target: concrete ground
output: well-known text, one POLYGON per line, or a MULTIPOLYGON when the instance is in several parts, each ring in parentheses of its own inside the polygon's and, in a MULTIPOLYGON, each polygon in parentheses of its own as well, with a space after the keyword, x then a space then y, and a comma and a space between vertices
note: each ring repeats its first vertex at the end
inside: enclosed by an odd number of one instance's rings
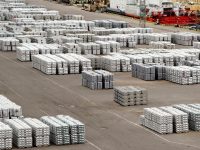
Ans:
MULTIPOLYGON (((93 91, 81 86, 81 75, 57 75, 49 76, 44 74, 37 70, 33 69, 30 62, 21 62, 16 59, 16 54, 11 52, 0 52, 0 93, 5 95, 13 101, 22 106, 24 116, 29 117, 36 117, 38 118, 44 115, 53 115, 62 114, 69 115, 78 119, 86 124, 86 144, 65 146, 54 146, 38 148, 33 148, 31 149, 52 150, 134 150, 195 150, 200 149, 200 145, 199 140, 200 136, 200 132, 192 132, 180 134, 175 134, 161 135, 138 125, 138 118, 143 112, 143 107, 160 106, 184 103, 200 103, 200 91, 199 93, 200 85, 193 85, 183 86, 171 83, 167 81, 151 81, 147 82, 131 77, 131 73, 115 73, 115 85, 127 85, 140 86, 146 88, 149 92, 149 105, 147 106, 122 107, 113 101, 113 90, 105 90, 93 91)), ((44 4, 49 8, 53 8, 59 10, 62 12, 79 13, 95 19, 107 16, 107 14, 102 14, 85 12, 73 7, 69 7, 40 0, 28 0, 29 2, 37 4, 44 4)), ((119 16, 119 19, 126 20, 125 18, 119 16)), ((109 17, 113 15, 108 14, 109 17)))

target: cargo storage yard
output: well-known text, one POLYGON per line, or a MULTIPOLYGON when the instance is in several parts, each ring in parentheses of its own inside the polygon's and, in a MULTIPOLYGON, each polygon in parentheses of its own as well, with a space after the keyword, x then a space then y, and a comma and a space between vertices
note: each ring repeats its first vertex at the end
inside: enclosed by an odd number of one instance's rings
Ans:
POLYGON ((109 12, 105 13, 87 11, 75 5, 68 5, 49 0, 0 0, 0 84, 0 149, 56 150, 129 150, 133 149, 140 150, 195 150, 200 149, 200 98, 200 30, 190 30, 186 28, 181 28, 156 24, 152 22, 145 22, 145 28, 141 27, 141 20, 109 12))

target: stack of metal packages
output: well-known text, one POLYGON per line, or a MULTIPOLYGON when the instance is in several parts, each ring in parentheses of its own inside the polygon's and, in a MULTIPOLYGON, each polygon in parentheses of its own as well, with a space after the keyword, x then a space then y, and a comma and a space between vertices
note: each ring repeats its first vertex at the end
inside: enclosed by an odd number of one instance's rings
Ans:
POLYGON ((144 64, 132 64, 132 77, 135 77, 143 80, 150 81, 155 80, 156 78, 156 72, 155 72, 156 70, 154 65, 144 64))
POLYGON ((108 41, 109 44, 110 42, 110 52, 112 52, 116 53, 120 52, 120 43, 119 43, 115 41, 108 41))
POLYGON ((194 33, 186 32, 181 32, 177 33, 172 33, 172 42, 176 44, 187 46, 193 46, 193 42, 197 42, 198 38, 199 35, 194 33))
POLYGON ((188 114, 189 122, 189 129, 196 131, 200 131, 200 110, 195 107, 197 106, 193 105, 189 105, 181 104, 180 105, 176 105, 172 106, 182 111, 187 113, 188 114))
POLYGON ((101 64, 101 57, 99 55, 95 55, 89 54, 88 55, 84 55, 84 57, 90 60, 91 60, 91 65, 93 69, 97 70, 98 69, 102 69, 102 64, 101 66, 102 62, 101 64))
POLYGON ((18 39, 20 43, 31 43, 31 41, 30 36, 24 35, 20 35, 15 38, 18 39))
POLYGON ((2 95, 0 95, 0 120, 7 119, 17 118, 22 117, 22 110, 21 106, 18 105, 14 103, 10 100, 4 96, 2 95))
POLYGON ((47 54, 42 56, 45 56, 55 61, 56 61, 56 74, 61 75, 69 74, 68 73, 68 64, 66 60, 55 55, 47 54))
POLYGON ((63 20, 84 20, 84 16, 82 15, 66 14, 62 16, 63 20))
POLYGON ((7 124, 13 129, 13 144, 18 148, 29 148, 33 146, 32 143, 33 142, 32 137, 32 129, 28 124, 23 121, 19 119, 6 119, 5 122, 7 124))
POLYGON ((35 55, 39 54, 39 48, 36 47, 29 44, 24 43, 22 44, 19 46, 18 45, 16 53, 17 55, 17 59, 19 59, 21 61, 30 61, 32 60, 32 56, 35 55))
POLYGON ((109 54, 110 54, 111 50, 110 43, 109 42, 101 41, 96 41, 96 43, 100 45, 100 54, 104 55, 109 54))
POLYGON ((33 68, 37 69, 41 71, 46 74, 51 75, 55 75, 56 73, 56 61, 43 55, 36 55, 32 56, 32 64, 33 68))
POLYGON ((59 55, 55 55, 65 60, 68 64, 68 70, 69 74, 79 74, 80 70, 80 66, 79 68, 80 65, 79 60, 78 60, 74 57, 69 54, 57 54, 59 55))
POLYGON ((98 27, 103 27, 107 29, 111 29, 112 27, 112 22, 111 22, 108 20, 93 20, 94 23, 95 21, 95 26, 98 27))
POLYGON ((42 116, 40 120, 44 123, 48 125, 50 128, 50 141, 56 145, 63 145, 70 144, 70 138, 69 129, 69 125, 63 122, 57 118, 52 116, 42 116))
POLYGON ((49 140, 50 132, 50 127, 39 120, 38 119, 30 118, 24 118, 26 119, 22 119, 32 128, 33 144, 33 145, 37 147, 46 146, 50 145, 50 138, 49 140))
POLYGON ((78 37, 79 38, 83 39, 84 44, 86 42, 93 42, 94 40, 94 36, 96 35, 88 33, 83 33, 81 34, 75 34, 74 36, 78 37))
POLYGON ((73 118, 69 116, 61 115, 57 115, 56 117, 65 123, 69 125, 70 142, 72 144, 81 144, 85 143, 86 139, 85 141, 85 125, 81 122, 80 121, 73 118))
POLYGON ((29 47, 30 46, 31 46, 35 47, 39 49, 39 53, 42 54, 57 54, 62 53, 62 49, 61 51, 60 46, 59 44, 41 44, 35 43, 32 43, 28 44, 24 44, 29 47))
POLYGON ((161 107, 159 108, 166 112, 173 115, 173 132, 175 133, 179 133, 188 132, 189 130, 188 118, 188 114, 182 111, 171 106, 167 106, 165 107, 161 107))
POLYGON ((62 48, 64 53, 70 53, 81 54, 81 48, 78 44, 72 43, 67 43, 63 44, 61 48, 62 48))
POLYGON ((193 42, 193 47, 199 49, 200 49, 200 42, 193 42))
POLYGON ((81 48, 82 54, 89 54, 100 55, 101 54, 100 49, 100 45, 96 43, 91 42, 89 43, 79 43, 79 45, 81 48))
POLYGON ((68 55, 73 57, 77 59, 79 62, 79 66, 80 70, 79 73, 81 73, 83 71, 87 71, 92 70, 91 61, 91 60, 86 58, 81 55, 73 54, 68 54, 68 55))
POLYGON ((144 108, 144 115, 141 115, 140 118, 140 124, 144 126, 161 134, 166 134, 173 133, 173 115, 162 110, 157 108, 144 108))
POLYGON ((19 44, 19 40, 15 39, 17 38, 9 37, 5 37, 7 38, 0 38, 0 50, 5 51, 16 51, 17 47, 19 44))
POLYGON ((174 67, 166 67, 166 80, 179 84, 184 85, 195 84, 199 84, 200 82, 200 67, 196 66, 195 67, 183 66, 178 66, 174 67))
POLYGON ((200 66, 200 60, 195 60, 197 61, 184 61, 184 65, 189 66, 200 66))
POLYGON ((82 43, 83 41, 83 39, 82 38, 74 37, 69 37, 63 36, 62 38, 61 36, 62 42, 63 43, 82 43))
POLYGON ((156 49, 175 49, 175 44, 174 44, 170 42, 161 41, 153 42, 154 41, 150 42, 150 47, 156 49))
POLYGON ((123 106, 127 106, 140 105, 146 105, 148 102, 148 94, 146 89, 140 87, 126 86, 118 86, 120 87, 115 87, 114 90, 114 101, 118 103, 123 106))
POLYGON ((0 149, 12 149, 12 136, 13 136, 12 132, 13 132, 11 128, 6 124, 2 122, 0 122, 0 149))
POLYGON ((83 71, 82 74, 82 85, 89 88, 93 90, 100 89, 109 89, 113 88, 113 74, 107 71, 101 70, 97 70, 93 71, 83 71))
POLYGON ((32 43, 45 44, 46 44, 46 38, 44 37, 34 36, 30 38, 32 43))

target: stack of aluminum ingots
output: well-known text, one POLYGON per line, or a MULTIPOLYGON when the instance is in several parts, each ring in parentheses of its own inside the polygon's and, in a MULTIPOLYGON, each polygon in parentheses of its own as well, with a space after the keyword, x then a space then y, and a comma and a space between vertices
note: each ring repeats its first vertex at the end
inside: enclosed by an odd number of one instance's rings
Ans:
POLYGON ((82 54, 89 54, 100 55, 101 54, 100 51, 100 44, 95 43, 91 42, 89 43, 79 43, 79 45, 81 48, 82 54))
POLYGON ((64 36, 60 39, 62 39, 62 43, 82 43, 83 41, 83 39, 82 38, 74 37, 66 37, 64 36))
POLYGON ((150 47, 156 49, 175 49, 175 44, 174 44, 170 42, 161 41, 153 42, 154 41, 150 42, 150 47))
POLYGON ((26 119, 22 119, 32 128, 33 144, 34 146, 38 147, 42 146, 46 146, 50 145, 50 140, 49 138, 50 134, 50 130, 49 126, 40 121, 40 120, 32 118, 24 118, 26 119))
POLYGON ((96 43, 100 45, 100 54, 107 55, 105 54, 110 54, 111 50, 110 43, 109 42, 101 41, 96 41, 96 43))
POLYGON ((151 41, 157 42, 158 41, 166 41, 171 42, 171 35, 166 33, 161 34, 157 33, 153 33, 155 34, 148 34, 147 37, 147 41, 146 41, 148 45, 151 41))
POLYGON ((64 14, 62 18, 64 19, 62 20, 84 20, 84 16, 82 15, 66 14, 65 15, 64 14))
POLYGON ((187 113, 188 114, 189 122, 189 129, 196 131, 200 131, 200 110, 196 108, 199 107, 194 104, 195 105, 189 105, 181 104, 180 105, 176 105, 172 106, 182 111, 187 113))
POLYGON ((121 105, 124 106, 142 105, 146 105, 148 102, 148 94, 146 89, 138 87, 128 86, 118 86, 120 87, 115 87, 114 90, 114 101, 115 101, 121 105))
POLYGON ((74 36, 78 37, 79 38, 83 39, 84 44, 86 42, 93 42, 94 40, 94 36, 96 35, 88 33, 83 33, 81 34, 75 34, 74 36))
POLYGON ((93 20, 93 22, 94 22, 96 27, 103 27, 107 29, 111 29, 112 27, 112 22, 111 22, 107 20, 93 20))
POLYGON ((61 75, 69 74, 68 73, 68 65, 67 61, 55 55, 47 54, 45 55, 43 56, 45 56, 55 61, 56 61, 56 74, 61 75))
POLYGON ((75 119, 69 116, 61 115, 57 115, 56 117, 65 123, 69 125, 70 142, 72 144, 81 144, 85 143, 85 124, 84 124, 78 120, 75 119))
POLYGON ((21 148, 29 148, 33 146, 32 143, 33 142, 32 137, 32 128, 26 123, 20 119, 6 119, 5 122, 7 124, 13 129, 13 143, 16 147, 21 148))
POLYGON ((55 75, 56 73, 56 61, 52 59, 42 55, 35 55, 33 56, 32 57, 32 64, 33 68, 37 69, 41 71, 46 74, 51 75, 55 75))
POLYGON ((110 56, 103 56, 101 57, 102 61, 101 59, 102 65, 102 69, 113 72, 127 72, 131 71, 130 58, 124 56, 119 54, 114 54, 110 56))
POLYGON ((35 55, 39 54, 39 48, 34 46, 30 44, 23 43, 23 45, 22 43, 19 47, 18 45, 16 53, 17 55, 17 59, 19 59, 21 61, 30 61, 32 60, 32 56, 35 55))
POLYGON ((89 55, 84 55, 84 57, 90 60, 91 60, 91 65, 93 69, 97 70, 98 69, 102 69, 101 64, 102 64, 101 61, 101 57, 97 55, 87 54, 89 55))
POLYGON ((189 130, 188 118, 188 114, 182 111, 171 106, 167 106, 165 107, 161 107, 159 108, 166 112, 173 115, 173 132, 177 133, 188 132, 189 130))
POLYGON ((55 117, 51 116, 42 116, 40 120, 44 123, 48 125, 50 128, 50 141, 56 145, 63 145, 70 144, 70 138, 69 129, 69 125, 63 122, 55 117))
POLYGON ((5 51, 16 51, 17 47, 19 44, 19 40, 15 39, 17 38, 9 37, 5 37, 7 38, 0 38, 0 50, 5 51))
POLYGON ((115 41, 108 41, 109 44, 110 42, 110 52, 115 52, 116 53, 120 52, 120 43, 119 43, 115 41))
POLYGON ((2 122, 0 122, 0 149, 12 149, 12 135, 13 137, 12 132, 13 132, 11 128, 6 124, 2 122))
POLYGON ((18 39, 20 43, 31 43, 31 41, 30 36, 24 35, 20 35, 15 38, 18 39))
POLYGON ((79 62, 79 66, 80 70, 79 73, 81 73, 83 71, 87 71, 92 70, 91 61, 91 60, 84 57, 80 55, 74 54, 68 54, 68 55, 73 57, 77 59, 79 62))
POLYGON ((45 44, 46 44, 46 38, 44 37, 34 36, 30 38, 32 43, 45 44))
POLYGON ((156 72, 155 65, 143 64, 132 64, 132 77, 135 77, 143 80, 150 81, 155 80, 156 78, 156 72))
POLYGON ((177 66, 175 67, 166 67, 166 80, 179 84, 183 85, 198 84, 200 83, 200 67, 198 66, 191 67, 187 66, 177 66))
MULTIPOLYGON (((62 53, 61 48, 60 50, 60 45, 58 44, 42 44, 34 43, 30 43, 30 46, 33 46, 39 49, 39 53, 42 54, 57 54, 62 53)), ((27 43, 26 46, 29 46, 27 43)))
POLYGON ((184 65, 189 66, 200 66, 200 60, 195 60, 197 61, 184 61, 184 65))
POLYGON ((68 66, 68 70, 69 74, 79 74, 80 72, 80 66, 79 68, 80 65, 79 60, 69 54, 58 54, 57 56, 65 60, 66 62, 67 60, 68 66))
POLYGON ((113 88, 113 74, 109 72, 102 70, 97 70, 93 71, 83 71, 82 74, 82 85, 89 88, 93 90, 100 89, 109 89, 113 88))
POLYGON ((166 134, 173 133, 173 115, 162 110, 158 108, 144 108, 144 115, 141 115, 140 118, 140 124, 144 126, 161 134, 166 134))
POLYGON ((199 49, 200 49, 200 42, 193 42, 193 47, 199 49))
POLYGON ((62 48, 64 53, 70 53, 81 54, 81 49, 79 45, 74 43, 67 43, 63 44, 61 48, 62 48))
POLYGON ((0 119, 10 119, 15 118, 22 117, 22 110, 21 106, 18 105, 14 103, 10 100, 4 96, 2 95, 0 95, 0 119))
POLYGON ((186 32, 181 32, 177 33, 172 33, 172 42, 176 44, 187 46, 193 46, 193 42, 197 42, 198 38, 199 35, 194 33, 186 32))

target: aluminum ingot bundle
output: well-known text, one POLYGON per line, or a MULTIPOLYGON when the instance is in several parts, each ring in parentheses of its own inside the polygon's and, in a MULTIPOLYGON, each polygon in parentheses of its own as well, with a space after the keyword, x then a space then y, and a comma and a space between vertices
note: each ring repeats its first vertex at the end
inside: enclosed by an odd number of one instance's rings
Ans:
POLYGON ((0 149, 12 149, 12 138, 13 136, 12 131, 13 133, 12 129, 13 128, 11 128, 6 124, 2 122, 0 122, 0 149))
POLYGON ((95 42, 92 42, 88 43, 79 43, 79 45, 81 48, 82 54, 89 54, 100 55, 101 54, 100 49, 100 44, 94 43, 95 42))
POLYGON ((93 90, 102 89, 109 89, 113 88, 113 74, 108 72, 108 71, 101 70, 97 70, 95 71, 83 71, 82 74, 82 85, 89 88, 93 90))
POLYGON ((67 43, 63 44, 61 48, 62 48, 64 53, 70 53, 81 54, 81 49, 78 44, 72 43, 67 43))
POLYGON ((171 35, 167 33, 161 33, 163 34, 159 33, 156 33, 152 34, 147 34, 147 39, 146 43, 148 44, 152 41, 156 41, 154 42, 161 41, 166 41, 171 42, 171 35))
POLYGON ((161 134, 164 134, 173 133, 173 115, 170 114, 160 109, 156 108, 152 107, 154 108, 144 108, 144 115, 140 116, 140 121, 141 125, 142 125, 161 134))
POLYGON ((69 125, 69 129, 70 137, 71 144, 80 144, 85 143, 86 139, 85 138, 86 131, 85 130, 85 124, 84 124, 78 120, 75 119, 69 116, 61 115, 57 115, 56 117, 65 123, 69 125))
POLYGON ((172 33, 172 42, 176 44, 187 46, 193 46, 193 42, 197 42, 198 38, 199 35, 194 33, 186 32, 181 32, 177 33, 172 33))
POLYGON ((3 51, 16 51, 16 49, 19 44, 19 40, 15 39, 17 38, 10 37, 6 37, 4 38, 0 38, 0 49, 3 51))
POLYGON ((102 67, 101 63, 102 65, 101 60, 101 56, 97 55, 94 55, 90 54, 88 55, 84 55, 84 57, 90 60, 91 60, 91 65, 93 69, 97 70, 98 69, 102 69, 102 67))
POLYGON ((22 116, 22 110, 21 106, 18 105, 13 102, 4 96, 2 95, 0 95, 0 118, 9 119, 20 117, 22 116))
POLYGON ((154 41, 150 42, 150 47, 156 49, 175 49, 175 44, 174 44, 170 42, 161 41, 153 42, 154 41))
POLYGON ((26 119, 22 119, 32 128, 33 144, 34 146, 38 147, 42 146, 46 146, 50 145, 50 137, 49 139, 50 133, 50 127, 39 120, 34 118, 24 118, 26 119))
POLYGON ((51 116, 42 116, 40 120, 44 123, 48 125, 50 128, 50 141, 56 145, 63 145, 70 144, 69 126, 69 125, 63 122, 55 117, 51 116))
POLYGON ((62 18, 64 19, 62 20, 84 20, 84 16, 82 15, 66 14, 65 15, 64 14, 62 18))
POLYGON ((13 143, 16 147, 21 148, 29 148, 33 146, 32 144, 33 140, 32 139, 32 128, 26 123, 20 119, 6 119, 5 122, 7 124, 12 128, 13 132, 13 143))
POLYGON ((185 66, 177 66, 175 67, 166 67, 166 80, 179 84, 183 85, 198 84, 200 83, 200 68, 197 66, 193 67, 185 66))
POLYGON ((160 107, 160 109, 162 109, 164 111, 173 115, 173 132, 177 133, 188 132, 189 130, 188 115, 188 114, 182 111, 171 106, 168 106, 164 107, 160 107))
POLYGON ((200 42, 193 42, 193 47, 199 49, 200 49, 200 42))
POLYGON ((188 114, 189 122, 189 129, 196 131, 200 131, 200 110, 195 107, 197 106, 193 105, 189 105, 181 104, 180 105, 176 105, 172 106, 182 111, 187 113, 188 114))
POLYGON ((148 102, 148 94, 146 89, 138 87, 128 86, 119 86, 114 88, 114 101, 118 103, 123 106, 127 106, 142 105, 146 105, 148 102))

